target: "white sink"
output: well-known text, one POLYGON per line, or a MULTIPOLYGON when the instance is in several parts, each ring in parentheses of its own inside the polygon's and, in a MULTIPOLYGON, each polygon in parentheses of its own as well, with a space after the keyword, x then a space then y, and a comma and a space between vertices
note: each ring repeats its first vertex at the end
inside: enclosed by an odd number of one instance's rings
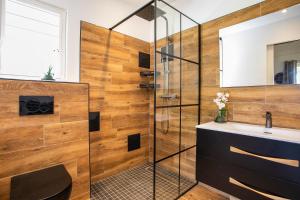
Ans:
POLYGON ((209 122, 204 124, 198 125, 195 127, 198 128, 207 129, 212 130, 226 132, 237 134, 246 135, 256 137, 266 138, 270 139, 283 141, 295 143, 299 143, 300 145, 300 130, 294 129, 279 128, 277 127, 269 128, 265 128, 264 126, 239 123, 232 122, 222 123, 209 122))

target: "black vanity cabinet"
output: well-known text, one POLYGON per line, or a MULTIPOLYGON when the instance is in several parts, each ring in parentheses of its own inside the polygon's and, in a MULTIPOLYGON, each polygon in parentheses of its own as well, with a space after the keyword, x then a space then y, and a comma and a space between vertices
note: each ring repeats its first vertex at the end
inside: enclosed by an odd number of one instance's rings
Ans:
POLYGON ((231 195, 244 200, 275 199, 300 199, 300 170, 299 166, 300 154, 300 144, 274 140, 256 137, 217 131, 197 128, 197 180, 208 185, 225 192, 231 195))

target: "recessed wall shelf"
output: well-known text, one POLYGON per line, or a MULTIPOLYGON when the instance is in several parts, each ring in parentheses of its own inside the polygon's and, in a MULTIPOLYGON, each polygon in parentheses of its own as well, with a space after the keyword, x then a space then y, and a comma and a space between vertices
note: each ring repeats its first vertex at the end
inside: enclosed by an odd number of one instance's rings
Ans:
MULTIPOLYGON (((152 83, 141 83, 139 86, 139 88, 148 89, 154 89, 155 85, 152 83)), ((161 86, 158 84, 157 83, 156 88, 159 88, 161 86)))
MULTIPOLYGON (((141 73, 140 71, 140 76, 143 77, 154 77, 155 73, 154 71, 142 71, 141 73)), ((156 76, 159 76, 160 74, 160 72, 156 72, 156 76)))
POLYGON ((149 70, 150 66, 150 54, 145 53, 141 52, 139 52, 139 67, 146 68, 148 68, 149 70))
POLYGON ((154 76, 154 71, 142 71, 141 73, 140 71, 140 76, 143 77, 150 77, 154 76))
POLYGON ((139 149, 140 147, 140 133, 132 135, 130 135, 128 137, 128 152, 139 149))
POLYGON ((89 112, 89 132, 91 132, 100 131, 100 112, 89 112))

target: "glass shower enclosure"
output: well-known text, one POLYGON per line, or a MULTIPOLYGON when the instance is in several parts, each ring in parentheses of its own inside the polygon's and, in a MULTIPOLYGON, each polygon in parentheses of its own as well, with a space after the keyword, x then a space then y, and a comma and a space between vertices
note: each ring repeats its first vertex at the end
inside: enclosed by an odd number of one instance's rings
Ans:
POLYGON ((153 193, 154 199, 176 199, 187 191, 197 183, 195 176, 196 166, 196 136, 195 125, 199 124, 200 97, 199 84, 200 76, 199 39, 200 25, 164 1, 154 1, 155 12, 154 25, 154 42, 153 47, 154 69, 155 73, 154 82, 155 86, 153 102, 154 108, 153 123, 153 160, 154 166, 153 187, 153 193), (174 191, 171 195, 166 196, 166 189, 174 191), (168 176, 162 175, 164 170, 173 175, 168 176))
POLYGON ((162 200, 168 200, 177 199, 197 184, 196 177, 196 133, 195 126, 200 123, 200 47, 200 30, 201 26, 196 22, 166 2, 161 0, 155 0, 150 2, 115 25, 111 30, 116 28, 131 18, 137 16, 146 20, 151 27, 152 42, 150 40, 150 50, 151 66, 149 70, 153 76, 152 90, 148 88, 150 95, 150 108, 149 161, 152 165, 153 181, 152 179, 153 192, 150 198, 162 200))

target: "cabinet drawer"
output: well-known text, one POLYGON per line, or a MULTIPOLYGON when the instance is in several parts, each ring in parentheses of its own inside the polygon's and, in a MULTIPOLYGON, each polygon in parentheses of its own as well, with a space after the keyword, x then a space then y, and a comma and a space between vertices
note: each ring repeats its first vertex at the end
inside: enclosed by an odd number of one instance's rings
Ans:
POLYGON ((209 159, 204 158, 197 160, 197 180, 230 194, 244 200, 262 199, 263 200, 278 199, 282 200, 287 199, 300 199, 300 185, 290 182, 286 181, 276 178, 257 173, 247 169, 235 166, 231 166, 220 164, 220 162, 209 159))
POLYGON ((201 129, 198 129, 197 138, 197 158, 212 158, 226 163, 235 165, 252 170, 256 171, 260 173, 299 183, 300 183, 300 170, 299 166, 300 154, 300 145, 298 144, 260 138, 242 135, 233 134, 201 129))

